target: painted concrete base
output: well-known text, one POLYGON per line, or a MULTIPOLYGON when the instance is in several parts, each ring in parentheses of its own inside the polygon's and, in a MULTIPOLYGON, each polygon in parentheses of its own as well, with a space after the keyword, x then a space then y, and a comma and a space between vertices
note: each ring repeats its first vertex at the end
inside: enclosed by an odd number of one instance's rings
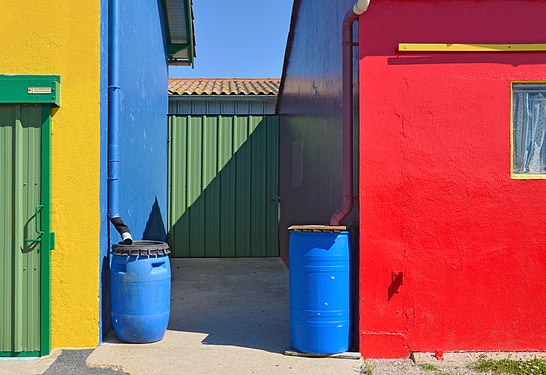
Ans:
POLYGON ((361 361, 323 358, 306 358, 283 355, 284 350, 290 346, 289 334, 288 271, 279 258, 239 258, 235 259, 174 259, 171 266, 172 270, 171 318, 168 331, 162 341, 151 344, 134 345, 121 343, 113 338, 94 351, 87 359, 87 366, 103 368, 118 368, 133 375, 206 374, 285 374, 290 373, 319 375, 324 374, 359 374, 361 361))
POLYGON ((44 373, 55 361, 62 351, 58 349, 57 350, 53 350, 49 356, 37 358, 0 358, 0 375, 9 375, 40 374, 44 373))

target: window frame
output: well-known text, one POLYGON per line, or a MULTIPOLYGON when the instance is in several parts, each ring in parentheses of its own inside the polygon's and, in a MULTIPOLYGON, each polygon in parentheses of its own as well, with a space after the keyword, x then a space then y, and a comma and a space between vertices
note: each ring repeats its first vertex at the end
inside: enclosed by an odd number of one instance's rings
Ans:
POLYGON ((514 116, 513 112, 514 108, 514 85, 527 84, 539 84, 546 85, 546 80, 521 80, 519 81, 511 81, 510 90, 510 152, 510 169, 511 179, 516 180, 537 180, 546 179, 546 173, 542 174, 530 174, 514 173, 513 167, 514 157, 514 116))

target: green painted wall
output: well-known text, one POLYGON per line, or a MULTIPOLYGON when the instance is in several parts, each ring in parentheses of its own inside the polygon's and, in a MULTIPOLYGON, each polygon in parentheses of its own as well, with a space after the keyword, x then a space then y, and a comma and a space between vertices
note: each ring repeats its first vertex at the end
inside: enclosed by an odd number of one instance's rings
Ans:
POLYGON ((22 105, 0 104, 0 352, 38 352, 40 348, 40 288, 41 266, 40 254, 41 246, 40 242, 30 242, 25 240, 38 238, 36 208, 41 202, 41 128, 43 120, 43 114, 41 105, 22 105))
POLYGON ((278 256, 278 142, 279 126, 277 116, 169 116, 169 212, 168 216, 169 240, 174 257, 255 257, 278 256))

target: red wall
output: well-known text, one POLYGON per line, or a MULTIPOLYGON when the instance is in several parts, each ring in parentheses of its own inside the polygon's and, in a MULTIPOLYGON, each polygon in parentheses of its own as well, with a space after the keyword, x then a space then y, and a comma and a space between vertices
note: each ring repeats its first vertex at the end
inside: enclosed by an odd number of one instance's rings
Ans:
POLYGON ((360 19, 360 252, 360 350, 365 357, 402 357, 413 351, 456 350, 546 350, 546 180, 511 180, 510 175, 510 86, 512 80, 546 80, 546 53, 397 53, 399 42, 430 43, 546 43, 546 4, 542 1, 372 1, 369 10, 360 19), (403 272, 402 283, 392 281, 392 272, 403 272))

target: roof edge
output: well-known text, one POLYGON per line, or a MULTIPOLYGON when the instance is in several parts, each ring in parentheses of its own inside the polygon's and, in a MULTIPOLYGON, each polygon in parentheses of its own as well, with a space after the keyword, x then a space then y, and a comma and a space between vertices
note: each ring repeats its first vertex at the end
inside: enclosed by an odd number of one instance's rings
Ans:
POLYGON ((281 105, 284 88, 286 79, 286 75, 289 59, 291 54, 294 37, 294 33, 297 22, 297 18, 301 4, 301 0, 294 0, 291 16, 289 34, 288 32, 287 40, 283 62, 283 66, 282 71, 281 78, 275 112, 278 114, 281 105))
POLYGON ((280 81, 281 79, 282 78, 264 77, 256 78, 234 77, 228 77, 206 78, 188 78, 184 77, 180 78, 171 77, 170 76, 169 81, 203 81, 207 80, 211 81, 216 80, 216 81, 221 80, 225 81, 232 80, 256 81, 280 81))
POLYGON ((168 64, 171 65, 193 66, 196 55, 193 6, 193 0, 181 0, 184 8, 185 24, 187 39, 186 43, 174 42, 171 37, 171 27, 173 27, 169 21, 169 14, 167 2, 171 0, 162 0, 163 9, 165 16, 165 21, 167 32, 167 54, 168 64), (176 55, 185 51, 188 57, 177 57, 176 55))
POLYGON ((279 78, 224 78, 216 79, 210 78, 204 79, 174 78, 170 78, 168 87, 169 95, 174 96, 187 96, 196 97, 205 95, 230 96, 234 97, 238 95, 249 96, 255 96, 278 95, 280 82, 279 78))
POLYGON ((206 94, 183 94, 169 93, 169 99, 174 100, 215 100, 219 101, 228 100, 242 100, 263 101, 272 100, 277 98, 279 94, 213 94, 212 95, 206 94))

